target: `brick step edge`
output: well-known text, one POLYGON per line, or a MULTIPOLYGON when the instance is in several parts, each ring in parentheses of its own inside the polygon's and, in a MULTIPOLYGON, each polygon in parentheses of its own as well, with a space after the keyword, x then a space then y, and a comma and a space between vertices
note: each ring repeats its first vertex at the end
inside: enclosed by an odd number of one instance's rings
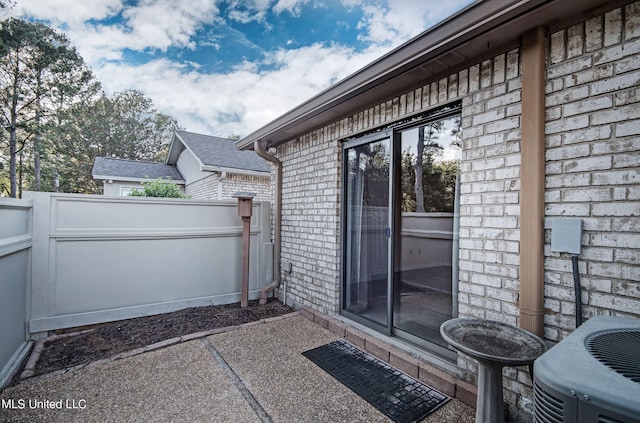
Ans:
POLYGON ((450 374, 426 363, 360 330, 330 316, 322 313, 307 306, 303 306, 300 310, 300 314, 309 320, 342 337, 352 344, 366 351, 372 355, 395 367, 408 375, 417 379, 447 395, 475 408, 477 396, 477 387, 450 374))

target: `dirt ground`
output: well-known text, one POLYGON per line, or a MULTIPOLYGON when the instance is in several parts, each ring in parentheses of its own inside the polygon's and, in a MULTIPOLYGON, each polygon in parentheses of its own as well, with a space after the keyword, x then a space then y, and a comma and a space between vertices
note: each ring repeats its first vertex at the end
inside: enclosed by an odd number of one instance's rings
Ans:
MULTIPOLYGON (((47 342, 35 368, 35 376, 79 365, 85 364, 172 338, 208 330, 237 325, 289 313, 295 310, 276 300, 272 300, 264 305, 259 305, 257 301, 251 301, 246 309, 241 309, 239 303, 233 304, 190 308, 170 313, 138 318, 74 329, 74 331, 89 331, 47 342)), ((68 331, 55 332, 60 334, 68 331)))

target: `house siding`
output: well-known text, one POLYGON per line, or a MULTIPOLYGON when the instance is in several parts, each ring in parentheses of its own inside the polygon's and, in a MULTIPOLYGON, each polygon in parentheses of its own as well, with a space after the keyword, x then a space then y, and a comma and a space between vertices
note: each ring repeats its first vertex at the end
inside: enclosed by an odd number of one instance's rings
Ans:
POLYGON ((200 163, 189 149, 184 149, 179 156, 176 162, 176 165, 179 171, 183 176, 186 182, 189 184, 195 181, 199 180, 208 176, 208 173, 200 170, 200 163))
POLYGON ((110 183, 109 182, 103 183, 103 195, 108 196, 121 196, 121 187, 131 187, 142 188, 142 184, 134 182, 124 182, 114 181, 110 183))
MULTIPOLYGON (((293 263, 293 272, 282 275, 281 299, 285 286, 288 304, 307 306, 332 315, 339 311, 340 264, 341 140, 456 101, 462 101, 463 150, 460 187, 459 316, 486 318, 519 325, 521 82, 520 49, 513 49, 277 147, 277 154, 283 165, 282 236, 282 259, 293 263)), ((576 327, 571 257, 550 251, 551 219, 558 217, 578 217, 584 222, 580 268, 584 317, 605 314, 640 316, 640 218, 640 104, 640 23, 640 1, 547 35, 545 218, 544 272, 545 292, 545 338, 552 344, 561 340, 576 327)), ((525 368, 505 370, 505 396, 510 420, 530 420, 533 406, 530 378, 525 368)), ((477 364, 459 354, 458 363, 464 380, 476 382, 477 364)))

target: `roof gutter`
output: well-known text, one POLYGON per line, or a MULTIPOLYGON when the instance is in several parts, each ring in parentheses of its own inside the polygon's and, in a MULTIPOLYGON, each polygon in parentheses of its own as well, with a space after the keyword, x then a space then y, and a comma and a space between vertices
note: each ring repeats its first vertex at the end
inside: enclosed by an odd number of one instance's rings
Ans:
POLYGON ((281 219, 282 187, 282 164, 280 160, 273 155, 266 152, 258 140, 256 140, 253 146, 256 154, 275 165, 275 175, 274 182, 275 186, 274 211, 274 233, 273 240, 274 244, 273 267, 273 281, 261 290, 259 301, 260 304, 266 304, 269 292, 274 290, 279 286, 281 278, 280 266, 281 258, 281 219))
MULTIPOLYGON (((100 175, 92 175, 93 179, 98 180, 108 181, 129 182, 138 182, 140 183, 144 182, 148 182, 153 179, 149 177, 140 178, 134 177, 116 176, 100 175)), ((184 185, 186 182, 182 179, 169 179, 170 182, 180 185, 184 185)), ((167 177, 158 177, 164 179, 167 177)), ((154 179, 158 178, 153 178, 154 179)))
POLYGON ((250 176, 265 177, 269 177, 270 172, 251 170, 236 168, 220 166, 216 166, 200 164, 200 170, 204 171, 224 173, 245 175, 250 176))

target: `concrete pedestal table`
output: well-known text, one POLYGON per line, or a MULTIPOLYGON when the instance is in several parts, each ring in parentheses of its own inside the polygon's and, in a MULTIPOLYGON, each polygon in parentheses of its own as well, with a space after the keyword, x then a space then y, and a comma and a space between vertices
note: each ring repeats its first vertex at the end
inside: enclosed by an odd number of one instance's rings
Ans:
POLYGON ((502 368, 506 366, 514 367, 527 365, 531 365, 540 355, 546 351, 546 346, 543 340, 537 336, 523 329, 502 323, 483 319, 457 318, 445 322, 441 325, 440 330, 442 337, 454 348, 478 361, 478 391, 476 411, 476 423, 504 423, 502 368))

